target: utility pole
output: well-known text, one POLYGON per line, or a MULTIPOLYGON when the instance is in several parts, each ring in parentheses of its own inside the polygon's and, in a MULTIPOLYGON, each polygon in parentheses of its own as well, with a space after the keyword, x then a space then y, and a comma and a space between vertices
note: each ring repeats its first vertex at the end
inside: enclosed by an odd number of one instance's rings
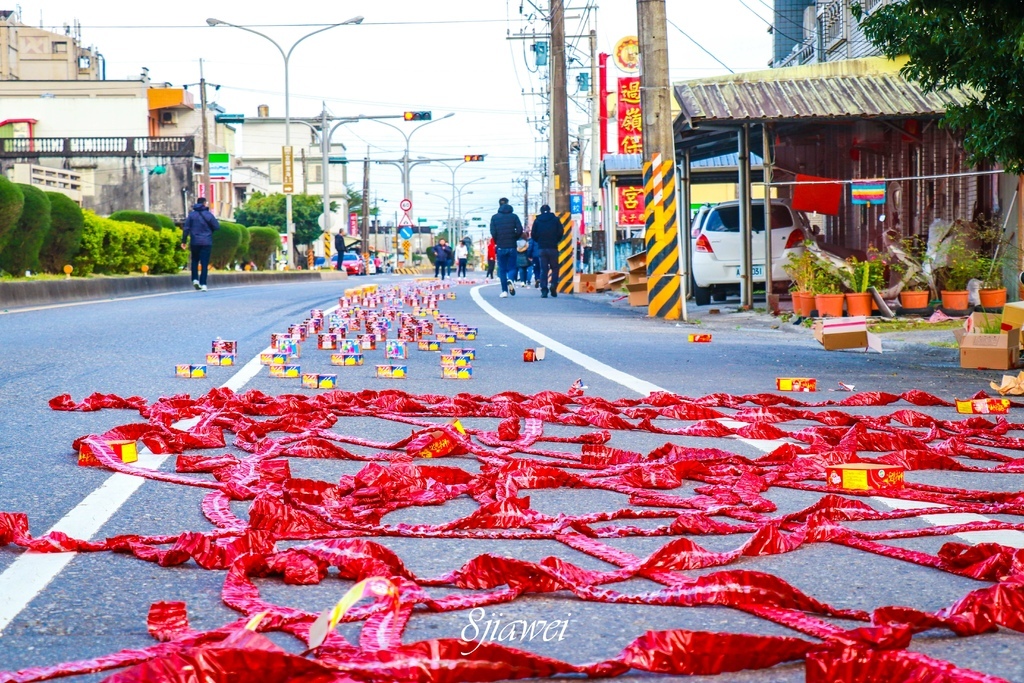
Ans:
POLYGON ((525 224, 528 220, 529 214, 529 179, 527 176, 524 180, 524 209, 523 220, 525 224))
MULTIPOLYGON (((203 67, 203 60, 201 57, 199 61, 200 69, 200 85, 202 145, 202 166, 203 170, 202 177, 203 191, 202 196, 206 196, 210 186, 209 151, 207 104, 206 84, 203 67)), ((212 197, 207 197, 207 203, 211 201, 212 197)), ((211 209, 215 208, 211 204, 211 209)))
MULTIPOLYGON (((589 38, 591 65, 590 92, 591 107, 590 146, 590 174, 591 197, 590 212, 590 231, 596 231, 600 225, 599 217, 600 173, 601 148, 600 143, 600 106, 598 92, 598 68, 597 35, 596 28, 590 30, 589 38)), ((605 268, 611 270, 615 264, 606 264, 605 268)), ((606 231, 606 240, 610 238, 606 231)))
POLYGON ((564 11, 563 0, 551 0, 551 42, 550 55, 551 59, 550 78, 551 96, 550 100, 551 112, 550 124, 551 128, 554 196, 555 202, 554 211, 560 213, 568 213, 570 209, 569 140, 568 127, 568 113, 566 79, 564 11))
POLYGON ((364 157, 363 172, 362 211, 362 248, 364 255, 364 260, 368 261, 369 249, 369 214, 370 162, 368 157, 369 151, 367 147, 367 157, 364 157))
POLYGON ((641 59, 641 98, 644 158, 649 159, 658 153, 664 161, 674 160, 673 123, 671 113, 672 96, 668 69, 667 24, 665 0, 637 0, 639 44, 641 59))
MULTIPOLYGON (((331 222, 329 176, 329 148, 330 126, 325 101, 322 105, 321 122, 321 149, 322 159, 321 164, 322 198, 324 222, 323 227, 323 240, 325 263, 330 267, 331 253, 331 222)), ((340 267, 342 255, 338 254, 340 267)))

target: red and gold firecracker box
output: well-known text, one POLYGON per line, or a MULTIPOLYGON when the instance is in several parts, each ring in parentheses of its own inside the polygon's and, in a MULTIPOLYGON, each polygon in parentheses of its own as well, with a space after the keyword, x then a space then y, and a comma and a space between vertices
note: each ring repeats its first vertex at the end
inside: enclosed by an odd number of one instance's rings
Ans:
POLYGON ((462 355, 468 357, 470 361, 475 361, 475 349, 467 347, 459 348, 453 347, 449 349, 449 353, 454 356, 462 355))
POLYGON ((828 488, 848 490, 895 490, 902 489, 904 485, 904 474, 905 470, 902 466, 876 463, 846 463, 826 466, 826 480, 828 488))
POLYGON ((524 351, 523 358, 524 362, 534 362, 536 359, 535 349, 526 349, 524 351))
POLYGON ((407 366, 403 365, 376 365, 376 378, 403 379, 407 377, 407 366))
POLYGON ((816 378, 803 378, 789 377, 787 378, 777 378, 776 382, 777 390, 781 391, 804 392, 816 392, 816 378))
POLYGON ((961 414, 1008 414, 1011 401, 1005 398, 984 398, 982 399, 971 399, 965 400, 957 399, 956 404, 957 412, 961 414))
POLYGON ((467 380, 472 378, 473 368, 469 366, 465 366, 461 367, 442 367, 442 379, 448 379, 467 380))
POLYGON ((456 449, 457 445, 456 441, 445 432, 440 430, 436 430, 419 436, 410 443, 410 453, 413 457, 428 458, 434 458, 443 457, 451 453, 456 449))
POLYGON ((357 352, 355 353, 335 353, 331 355, 331 364, 337 366, 361 366, 364 362, 364 357, 362 353, 357 352))
POLYGON ((229 353, 208 353, 206 356, 206 364, 214 366, 235 366, 236 358, 235 354, 229 353))
POLYGON ((237 354, 237 341, 216 339, 211 342, 211 353, 237 354))
POLYGON ((176 376, 184 378, 203 378, 207 377, 207 366, 204 364, 178 364, 176 367, 176 376))
POLYGON ((337 384, 337 374, 302 373, 302 381, 303 387, 313 389, 323 389, 332 390, 336 388, 337 384))
POLYGON ((275 364, 269 366, 269 372, 271 377, 278 378, 296 379, 300 377, 301 373, 301 367, 296 364, 275 364))
POLYGON ((377 340, 374 334, 365 334, 359 336, 359 345, 362 350, 376 350, 376 344, 377 340))
MULTIPOLYGON (((111 448, 116 456, 124 463, 132 463, 138 460, 137 446, 135 441, 122 440, 106 441, 111 448)), ((83 443, 79 452, 78 461, 78 466, 100 466, 102 465, 93 452, 92 448, 88 445, 83 443)))
POLYGON ((437 333, 435 336, 436 340, 441 343, 456 343, 457 339, 456 335, 449 332, 443 333, 437 333))
POLYGON ((699 334, 688 334, 688 342, 695 343, 710 343, 712 340, 712 335, 709 333, 703 333, 699 334))
POLYGON ((337 337, 332 333, 320 333, 318 336, 318 349, 323 350, 333 350, 337 349, 337 337))
POLYGON ((268 365, 283 364, 287 362, 289 354, 277 352, 265 352, 260 354, 260 363, 263 365, 268 365))
POLYGON ((418 343, 418 348, 422 351, 437 352, 441 352, 441 344, 435 340, 420 340, 418 343))

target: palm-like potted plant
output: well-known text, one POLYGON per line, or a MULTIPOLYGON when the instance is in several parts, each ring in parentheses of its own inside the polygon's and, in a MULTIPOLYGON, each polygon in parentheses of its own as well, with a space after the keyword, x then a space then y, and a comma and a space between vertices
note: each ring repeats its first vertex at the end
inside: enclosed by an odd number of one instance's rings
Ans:
POLYGON ((813 281, 814 283, 816 258, 809 251, 805 250, 798 255, 790 254, 784 268, 793 282, 791 292, 795 314, 801 317, 808 317, 814 307, 813 281))
POLYGON ((868 290, 872 287, 880 290, 884 285, 884 273, 885 263, 878 259, 871 259, 860 261, 852 256, 847 262, 851 268, 840 274, 843 278, 843 284, 850 290, 845 295, 848 316, 870 316, 872 311, 872 296, 868 290))

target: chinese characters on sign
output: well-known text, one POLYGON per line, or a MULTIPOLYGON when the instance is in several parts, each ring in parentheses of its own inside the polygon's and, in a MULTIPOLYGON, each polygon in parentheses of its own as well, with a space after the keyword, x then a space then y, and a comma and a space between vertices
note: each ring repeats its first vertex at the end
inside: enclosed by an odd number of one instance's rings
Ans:
POLYGON ((294 158, 293 147, 289 146, 282 146, 282 193, 287 194, 294 194, 294 158))
POLYGON ((643 150, 642 139, 642 123, 640 89, 640 77, 623 77, 618 79, 618 127, 619 153, 626 154, 642 154, 643 150))
POLYGON ((618 216, 617 225, 622 226, 645 226, 644 209, 645 201, 643 187, 619 186, 617 190, 618 196, 618 216))

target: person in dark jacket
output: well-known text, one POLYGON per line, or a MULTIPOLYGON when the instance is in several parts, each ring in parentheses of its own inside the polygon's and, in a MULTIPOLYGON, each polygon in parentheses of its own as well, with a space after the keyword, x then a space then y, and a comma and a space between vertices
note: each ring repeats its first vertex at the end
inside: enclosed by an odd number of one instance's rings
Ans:
POLYGON ((564 236, 564 229, 558 217, 552 213, 548 205, 543 205, 540 212, 534 221, 532 229, 532 237, 538 248, 540 256, 540 265, 539 286, 541 290, 541 298, 547 298, 550 284, 550 293, 552 297, 557 297, 557 287, 558 247, 564 236))
POLYGON ((444 280, 448 271, 453 256, 453 252, 450 246, 448 246, 446 240, 442 239, 433 247, 435 262, 435 279, 439 276, 442 281, 444 280))
POLYGON ((510 295, 515 296, 515 287, 509 280, 515 277, 517 266, 517 256, 516 243, 521 237, 523 233, 523 227, 519 218, 514 212, 507 198, 500 198, 498 212, 492 216, 490 224, 490 233, 495 242, 498 271, 502 290, 500 297, 504 298, 510 295))
POLYGON ((208 270, 212 248, 213 234, 220 226, 218 219, 210 212, 204 197, 200 197, 185 220, 183 226, 182 249, 191 248, 191 264, 192 284, 196 290, 206 291, 208 270))
POLYGON ((528 254, 530 261, 533 279, 532 287, 540 288, 540 249, 535 239, 531 237, 529 241, 528 254))

